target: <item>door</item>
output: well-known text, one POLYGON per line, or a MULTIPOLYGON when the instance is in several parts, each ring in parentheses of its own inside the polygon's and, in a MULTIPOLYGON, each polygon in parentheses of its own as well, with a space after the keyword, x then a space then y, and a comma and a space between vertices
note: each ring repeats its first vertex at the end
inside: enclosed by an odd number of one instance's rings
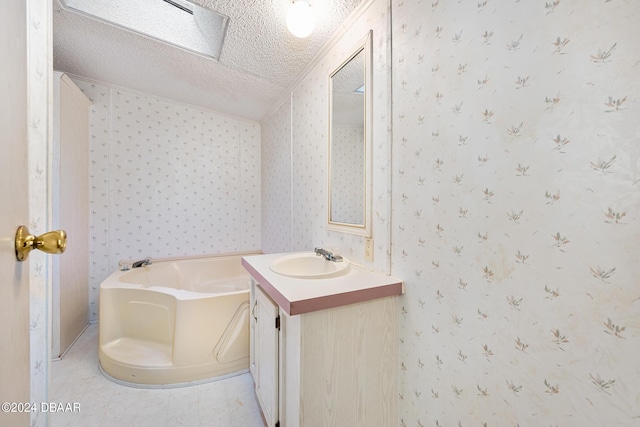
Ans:
MULTIPOLYGON (((28 262, 17 262, 14 247, 15 234, 19 225, 28 225, 27 102, 27 6, 24 0, 3 0, 0 16, 0 99, 0 176, 0 326, 0 402, 23 403, 30 401, 29 306, 29 275, 28 262)), ((30 416, 28 412, 7 412, 4 403, 0 415, 0 425, 23 426, 29 425, 30 416)), ((23 409, 17 407, 8 409, 23 409)))
POLYGON ((53 191, 52 198, 52 228, 62 228, 73 238, 64 256, 52 260, 53 281, 52 286, 52 357, 62 356, 87 326, 89 322, 89 225, 89 110, 91 102, 67 76, 60 73, 54 73, 54 101, 53 146, 54 160, 52 174, 53 191))

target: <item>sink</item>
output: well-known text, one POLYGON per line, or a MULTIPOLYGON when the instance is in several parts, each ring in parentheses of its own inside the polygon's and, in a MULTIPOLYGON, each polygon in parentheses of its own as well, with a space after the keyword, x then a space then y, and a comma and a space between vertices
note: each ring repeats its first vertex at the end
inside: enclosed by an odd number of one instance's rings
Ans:
POLYGON ((340 276, 349 272, 349 261, 345 258, 340 262, 328 261, 322 256, 317 255, 314 253, 298 253, 283 256, 274 260, 269 266, 272 271, 278 274, 290 277, 309 279, 319 279, 330 278, 340 276))

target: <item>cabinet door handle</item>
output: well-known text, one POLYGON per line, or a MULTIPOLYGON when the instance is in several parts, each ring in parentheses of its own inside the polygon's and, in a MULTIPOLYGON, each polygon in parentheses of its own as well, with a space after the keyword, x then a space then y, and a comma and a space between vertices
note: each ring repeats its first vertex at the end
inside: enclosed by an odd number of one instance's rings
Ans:
POLYGON ((255 312, 257 305, 257 299, 254 303, 254 305, 252 309, 252 315, 256 322, 257 322, 257 317, 255 312))

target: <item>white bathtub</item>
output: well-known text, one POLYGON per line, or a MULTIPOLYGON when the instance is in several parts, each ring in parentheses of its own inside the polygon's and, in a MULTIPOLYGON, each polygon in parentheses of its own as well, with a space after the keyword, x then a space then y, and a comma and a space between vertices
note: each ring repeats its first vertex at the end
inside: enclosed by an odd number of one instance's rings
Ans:
POLYGON ((249 364, 249 297, 250 277, 241 265, 241 255, 157 262, 152 265, 113 273, 100 284, 99 341, 99 360, 102 371, 117 381, 145 386, 177 385, 216 378, 247 371, 249 364))

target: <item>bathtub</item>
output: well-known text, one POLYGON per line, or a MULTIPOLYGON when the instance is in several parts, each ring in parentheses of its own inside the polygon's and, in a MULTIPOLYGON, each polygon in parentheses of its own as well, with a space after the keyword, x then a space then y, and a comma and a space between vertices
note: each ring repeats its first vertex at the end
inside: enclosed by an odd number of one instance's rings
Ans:
POLYGON ((185 385, 248 371, 249 364, 249 297, 250 277, 241 265, 241 255, 155 262, 151 265, 124 271, 116 271, 100 284, 99 339, 99 361, 101 369, 111 379, 131 385, 155 387, 185 385))

